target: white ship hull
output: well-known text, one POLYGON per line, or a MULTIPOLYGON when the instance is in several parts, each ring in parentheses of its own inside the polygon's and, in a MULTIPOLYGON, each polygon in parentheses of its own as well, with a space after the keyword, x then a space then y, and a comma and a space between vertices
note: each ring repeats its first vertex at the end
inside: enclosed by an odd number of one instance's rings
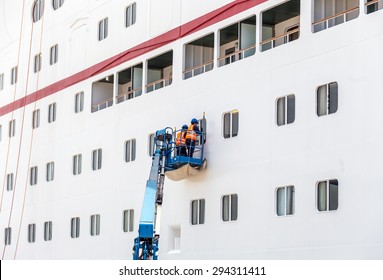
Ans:
MULTIPOLYGON (((4 40, 0 44, 0 74, 4 73, 4 88, 0 93, 0 122, 2 126, 0 148, 0 178, 3 185, 0 221, 0 246, 3 259, 131 259, 133 241, 137 233, 145 187, 151 164, 151 158, 148 153, 148 134, 165 127, 180 127, 195 117, 200 118, 205 111, 207 122, 207 140, 205 148, 208 167, 204 173, 176 182, 166 179, 162 206, 159 259, 383 259, 383 225, 381 201, 383 194, 381 165, 383 152, 382 74, 383 48, 382 10, 366 14, 364 0, 359 1, 359 17, 319 32, 313 32, 313 1, 300 1, 299 39, 261 52, 261 20, 263 12, 284 2, 280 0, 246 1, 249 6, 241 10, 241 1, 137 1, 137 22, 129 28, 123 28, 123 9, 130 3, 125 1, 66 1, 60 9, 54 11, 46 0, 43 19, 33 24, 29 12, 33 1, 26 1, 25 14, 21 20, 22 1, 5 0, 0 12, 4 23, 0 33, 4 40), (109 76, 143 62, 145 78, 147 60, 173 50, 171 85, 117 104, 115 98, 112 106, 92 113, 92 83, 109 76), (219 51, 217 45, 221 28, 256 15, 256 51, 254 55, 218 68, 219 51), (203 28, 169 40, 158 47, 149 48, 133 58, 114 62, 113 67, 99 67, 98 73, 82 79, 75 75, 130 49, 159 36, 179 27, 180 32, 196 19, 233 2, 227 13, 218 13, 215 21, 204 23, 203 28), (215 45, 212 70, 185 80, 184 45, 202 37, 214 31, 215 45), (333 82, 338 84, 337 113, 318 117, 317 112, 317 87, 333 82), (335 211, 319 211, 317 204, 317 186, 319 181, 338 180, 338 205, 335 211), (295 94, 295 121, 287 125, 277 126, 276 99, 295 94), (294 212, 290 215, 277 216, 277 187, 295 186, 294 212), (222 220, 222 195, 238 194, 237 220, 227 222, 222 220), (239 135, 225 139, 223 135, 223 113, 239 110, 239 135), (191 225, 191 200, 205 199, 204 224, 191 225), (136 158, 130 162, 124 162, 124 142, 136 138, 136 158), (105 40, 97 41, 97 21, 109 17, 109 34, 105 40), (123 232, 123 211, 134 209, 134 231, 123 232), (59 90, 53 88, 39 93, 48 95, 18 106, 16 101, 57 83, 59 90), (100 230, 97 236, 90 235, 90 215, 100 214, 100 230), (92 152, 102 148, 102 169, 92 171, 92 152), (84 111, 74 114, 74 95, 84 91, 84 111), (49 48, 58 42, 59 46, 58 64, 49 65, 49 48), (82 174, 73 175, 73 155, 82 154, 82 174), (43 53, 43 69, 37 74, 33 72, 34 54, 43 53), (71 220, 80 217, 79 238, 71 238, 71 220), (56 120, 48 124, 48 106, 56 101, 57 107, 56 120), (50 161, 55 163, 54 180, 46 182, 46 166, 50 161), (30 169, 33 165, 39 168, 37 185, 30 185, 30 169), (44 241, 44 224, 52 220, 52 240, 44 241), (40 108, 40 127, 32 129, 32 112, 40 108), (18 64, 18 79, 15 85, 10 84, 9 70, 18 64), (35 242, 29 242, 29 224, 36 224, 35 242), (16 135, 9 138, 9 122, 16 119, 16 135), (7 191, 7 176, 14 173, 13 191, 7 191), (6 245, 6 228, 12 228, 11 243, 6 245), (19 49, 19 37, 21 21, 23 30, 19 49), (18 16, 11 17, 8 9, 18 16)), ((118 86, 114 86, 113 97, 117 96, 118 86)))

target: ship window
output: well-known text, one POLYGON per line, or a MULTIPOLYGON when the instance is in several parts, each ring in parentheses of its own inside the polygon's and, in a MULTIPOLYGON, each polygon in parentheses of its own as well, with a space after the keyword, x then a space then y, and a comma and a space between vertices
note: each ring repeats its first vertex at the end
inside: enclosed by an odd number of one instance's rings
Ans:
POLYGON ((51 241, 52 239, 52 221, 49 221, 44 223, 44 240, 47 241, 51 241))
POLYGON ((136 156, 136 139, 130 139, 125 142, 125 162, 127 162, 134 161, 136 156))
POLYGON ((38 110, 33 111, 32 116, 32 128, 34 129, 39 127, 40 123, 40 109, 36 109, 38 110))
POLYGON ((41 70, 42 58, 42 54, 40 53, 36 55, 35 54, 34 61, 34 73, 36 73, 40 71, 41 70))
POLYGON ((282 4, 268 10, 262 12, 262 28, 261 32, 262 34, 261 51, 265 51, 273 48, 282 45, 299 38, 300 12, 300 0, 291 0, 285 2, 282 4))
POLYGON ((55 45, 50 48, 50 65, 52 65, 56 63, 57 63, 58 59, 58 44, 55 45))
POLYGON ((354 19, 359 16, 359 0, 313 0, 313 4, 312 6, 314 10, 312 14, 313 15, 312 30, 313 33, 318 32, 323 30, 354 19))
POLYGON ((46 171, 46 178, 47 182, 53 181, 54 179, 54 162, 49 162, 48 164, 47 162, 46 171))
POLYGON ((123 210, 123 231, 126 232, 133 232, 134 228, 134 209, 123 210))
POLYGON ((92 168, 93 170, 97 170, 101 169, 102 165, 102 149, 92 150, 92 168))
POLYGON ((277 105, 276 103, 277 109, 277 125, 279 126, 287 124, 293 123, 295 119, 295 95, 290 95, 282 97, 281 97, 277 99, 277 105))
POLYGON ((18 67, 16 66, 12 68, 11 71, 11 85, 15 84, 17 81, 17 77, 18 67))
POLYGON ((338 107, 338 84, 337 82, 333 82, 328 84, 324 85, 318 87, 317 92, 317 116, 321 116, 334 113, 337 111, 338 107))
POLYGON ((135 24, 136 20, 136 3, 134 3, 126 7, 125 14, 125 27, 128 27, 134 24, 135 24))
POLYGON ((16 130, 15 124, 16 120, 14 119, 10 121, 9 124, 9 136, 10 138, 15 136, 15 128, 16 130))
POLYGON ((64 0, 52 0, 52 5, 54 10, 56 10, 62 6, 64 2, 64 0))
POLYGON ((317 207, 318 211, 330 211, 337 210, 338 208, 338 180, 334 179, 332 180, 321 181, 317 183, 317 207))
POLYGON ((0 125, 0 142, 2 139, 2 125, 0 125))
POLYGON ((226 138, 235 137, 238 135, 239 125, 239 111, 237 110, 232 110, 232 111, 224 113, 223 116, 223 137, 226 138))
POLYGON ((4 73, 3 73, 1 74, 0 75, 0 91, 4 89, 4 73))
POLYGON ((148 154, 149 156, 153 156, 155 151, 154 149, 155 149, 154 141, 155 135, 156 134, 153 133, 149 134, 148 139, 148 154))
POLYGON ((7 227, 6 229, 5 227, 5 237, 4 244, 7 245, 11 245, 11 237, 12 229, 11 227, 7 227))
POLYGON ((276 212, 278 216, 283 216, 290 215, 294 214, 295 208, 295 190, 294 186, 289 186, 285 187, 281 187, 277 188, 276 193, 276 212))
POLYGON ((256 15, 248 18, 224 28, 219 31, 219 51, 218 66, 220 67, 234 62, 250 56, 254 55, 256 50, 256 15))
POLYGON ((96 215, 91 215, 90 220, 90 232, 91 236, 101 235, 100 234, 100 214, 94 214, 96 215))
POLYGON ((225 221, 236 221, 238 217, 238 195, 236 194, 232 194, 230 195, 226 195, 222 196, 222 220, 225 221))
POLYGON ((80 92, 75 95, 75 113, 78 113, 83 111, 84 105, 84 92, 80 92))
POLYGON ((146 93, 168 86, 172 84, 172 76, 173 54, 173 50, 148 60, 147 63, 147 75, 146 79, 147 81, 146 86, 146 93))
POLYGON ((214 63, 213 59, 214 57, 214 33, 210 34, 196 40, 185 45, 184 50, 184 65, 183 78, 187 79, 209 71, 213 69, 214 63))
POLYGON ((80 218, 78 217, 76 217, 71 219, 71 238, 78 238, 80 235, 80 218))
POLYGON ((126 69, 122 71, 117 73, 118 85, 118 91, 116 99, 116 102, 119 103, 136 97, 141 96, 142 92, 143 64, 141 63, 126 69))
POLYGON ((56 103, 53 103, 49 105, 48 110, 48 123, 50 123, 55 122, 56 118, 56 103))
POLYGON ((38 174, 38 167, 36 166, 30 168, 30 185, 33 186, 31 185, 35 185, 37 184, 38 174))
POLYGON ((14 174, 12 173, 8 174, 7 175, 7 191, 11 191, 13 190, 14 178, 14 174))
POLYGON ((365 12, 368 14, 375 12, 381 9, 383 9, 383 0, 367 0, 365 3, 365 12))
POLYGON ((114 79, 114 75, 111 75, 93 83, 92 86, 92 104, 91 111, 92 113, 109 107, 113 105, 113 101, 114 79))
POLYGON ((78 155, 73 156, 73 175, 77 175, 81 174, 82 168, 82 154, 78 154, 78 155))
POLYGON ((36 224, 29 224, 28 227, 28 242, 30 243, 34 243, 35 241, 36 234, 35 236, 36 228, 36 224))
POLYGON ((100 41, 106 39, 108 35, 108 18, 106 18, 102 20, 98 23, 98 40, 100 41))
POLYGON ((32 16, 33 22, 37 22, 38 21, 42 18, 44 7, 44 0, 38 0, 34 1, 32 12, 32 16))
POLYGON ((204 224, 205 218, 205 199, 199 199, 197 200, 192 200, 191 205, 191 224, 194 225, 200 224, 204 224))

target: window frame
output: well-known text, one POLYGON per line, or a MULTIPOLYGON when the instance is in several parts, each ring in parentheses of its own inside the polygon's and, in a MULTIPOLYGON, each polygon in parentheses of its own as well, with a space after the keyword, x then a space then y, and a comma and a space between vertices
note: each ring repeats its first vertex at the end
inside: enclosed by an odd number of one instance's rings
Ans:
POLYGON ((52 123, 56 121, 57 110, 56 106, 57 108, 56 102, 49 104, 48 109, 48 123, 52 123))
POLYGON ((54 172, 55 166, 54 162, 48 162, 46 166, 46 181, 49 182, 53 181, 54 179, 54 172))
POLYGON ((32 112, 32 129, 35 129, 39 127, 40 125, 40 109, 37 109, 32 112))
POLYGON ((295 94, 288 94, 290 95, 281 96, 276 99, 276 122, 277 126, 282 126, 294 123, 295 121, 295 107, 296 109, 295 103, 296 97, 295 99, 295 94), (289 113, 291 109, 289 106, 289 96, 290 97, 294 98, 290 100, 293 100, 293 106, 292 121, 291 119, 289 123, 289 113), (280 119, 279 114, 281 107, 279 101, 283 99, 283 121, 280 122, 280 119))
POLYGON ((7 175, 7 180, 6 178, 7 182, 6 180, 7 191, 13 191, 14 181, 14 173, 9 173, 7 175))
POLYGON ((126 163, 130 162, 135 161, 136 157, 136 140, 135 138, 131 138, 133 139, 126 140, 124 144, 124 159, 126 163))
POLYGON ((293 185, 288 185, 284 186, 278 187, 275 190, 275 213, 277 217, 281 217, 292 216, 295 214, 295 186, 293 185), (284 203, 283 212, 279 214, 279 201, 278 197, 279 193, 279 189, 284 191, 284 203), (290 194, 291 192, 290 196, 288 195, 287 195, 288 189, 291 189, 290 194), (292 202, 293 203, 289 203, 289 198, 291 198, 292 202), (289 205, 291 205, 291 208, 289 212, 289 205))
POLYGON ((236 222, 238 219, 238 194, 234 193, 229 194, 223 195, 221 197, 221 221, 225 223, 228 222, 236 222), (237 198, 234 200, 236 201, 234 205, 235 205, 235 216, 233 219, 233 197, 237 198), (225 209, 227 209, 227 213, 225 215, 225 209), (226 202, 228 204, 226 208, 225 206, 226 202), (227 216, 227 219, 225 219, 225 216, 227 216), (228 198, 227 200, 225 199, 228 198))
POLYGON ((28 224, 28 243, 35 243, 36 241, 36 224, 34 223, 32 224, 28 224))
POLYGON ((57 63, 58 61, 58 44, 54 44, 56 45, 51 46, 50 51, 50 65, 53 65, 57 63))
POLYGON ((71 238, 79 238, 80 236, 80 217, 75 217, 71 218, 71 238))
POLYGON ((327 115, 334 114, 338 111, 339 103, 339 85, 337 81, 334 81, 329 83, 318 86, 316 90, 316 112, 318 117, 322 117, 327 115), (324 112, 322 104, 324 101, 324 97, 326 97, 326 105, 325 109, 326 111, 324 112), (337 86, 333 89, 336 91, 332 91, 332 85, 336 85, 337 86), (324 87, 325 87, 325 91, 320 90, 324 87))
POLYGON ((10 245, 11 245, 12 229, 12 227, 6 227, 5 229, 4 240, 4 244, 5 246, 10 245))
POLYGON ((17 83, 18 73, 18 66, 13 66, 15 67, 11 68, 11 78, 10 76, 11 85, 13 85, 17 83))
POLYGON ((100 235, 100 214, 94 214, 90 216, 90 235, 92 236, 96 236, 100 235))
POLYGON ((136 2, 134 2, 130 4, 125 8, 125 28, 128 28, 136 23, 137 17, 137 6, 136 2))
POLYGON ((99 148, 92 151, 92 169, 93 171, 100 170, 102 167, 102 150, 103 149, 99 148))
POLYGON ((38 180, 38 166, 34 166, 30 168, 30 185, 33 186, 37 184, 38 180))
POLYGON ((51 241, 52 239, 52 233, 53 225, 52 221, 48 221, 44 222, 44 241, 51 241))
POLYGON ((109 22, 108 17, 106 17, 102 19, 98 22, 98 41, 100 41, 105 40, 108 36, 108 30, 109 22))
POLYGON ((206 212, 206 200, 202 198, 201 199, 197 199, 191 200, 190 205, 190 223, 192 226, 201 225, 205 224, 205 220, 206 220, 205 216, 206 212))
POLYGON ((53 10, 56 10, 62 7, 65 1, 63 0, 52 0, 52 6, 53 10))
POLYGON ((228 111, 223 113, 222 118, 222 135, 224 139, 235 138, 233 137, 238 137, 239 131, 239 111, 238 109, 234 109, 230 111, 228 111), (234 136, 233 119, 233 114, 235 114, 237 115, 236 120, 236 133, 234 136), (228 128, 229 132, 227 135, 226 130, 226 124, 227 118, 226 120, 226 115, 229 115, 229 126, 228 128))
POLYGON ((42 53, 38 53, 40 54, 36 54, 34 58, 34 73, 37 73, 41 71, 42 65, 42 53))
POLYGON ((82 91, 75 94, 75 112, 76 114, 82 112, 84 108, 84 91, 82 91))
POLYGON ((73 156, 73 158, 72 165, 73 163, 72 173, 74 176, 79 175, 81 174, 82 170, 82 154, 77 154, 73 156))
POLYGON ((16 128, 16 121, 15 119, 11 119, 13 120, 9 121, 9 138, 11 138, 15 136, 16 128))
POLYGON ((44 0, 35 0, 32 9, 32 21, 35 23, 39 21, 42 17, 44 12, 44 7, 45 5, 44 0))
POLYGON ((123 232, 133 232, 134 230, 134 209, 127 209, 123 211, 123 232))
POLYGON ((4 73, 1 73, 0 76, 0 91, 4 90, 4 73))
POLYGON ((316 185, 316 208, 318 213, 322 213, 331 212, 337 211, 339 207, 339 180, 334 178, 332 179, 322 180, 317 182, 316 185), (326 197, 325 198, 326 200, 325 205, 325 209, 323 210, 320 209, 320 202, 321 196, 319 193, 320 189, 319 191, 320 185, 321 183, 325 183, 325 193, 326 197), (334 193, 331 193, 330 187, 330 183, 331 181, 335 182, 336 180, 336 208, 330 209, 332 205, 331 204, 331 198, 334 193))

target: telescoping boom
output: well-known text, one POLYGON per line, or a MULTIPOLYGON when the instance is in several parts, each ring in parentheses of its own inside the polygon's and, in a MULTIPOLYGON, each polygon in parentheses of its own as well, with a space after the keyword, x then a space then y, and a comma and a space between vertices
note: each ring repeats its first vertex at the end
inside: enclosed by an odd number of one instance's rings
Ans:
POLYGON ((154 138, 154 145, 155 151, 152 160, 152 164, 148 180, 147 180, 144 198, 142 207, 138 233, 138 237, 134 239, 133 256, 133 260, 147 260, 151 259, 158 260, 159 240, 159 232, 158 232, 160 216, 161 207, 163 199, 163 190, 165 178, 165 172, 170 171, 174 171, 184 166, 189 165, 198 169, 205 165, 204 155, 205 133, 201 132, 198 133, 198 144, 195 148, 194 156, 190 157, 183 155, 178 155, 175 142, 176 132, 170 127, 157 131, 154 138))

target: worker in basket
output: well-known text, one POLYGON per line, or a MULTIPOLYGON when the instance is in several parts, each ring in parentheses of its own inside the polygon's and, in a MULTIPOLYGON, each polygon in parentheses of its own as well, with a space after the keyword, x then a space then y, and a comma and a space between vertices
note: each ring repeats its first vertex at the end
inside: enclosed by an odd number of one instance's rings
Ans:
POLYGON ((193 157, 193 154, 195 149, 195 145, 197 138, 197 132, 199 132, 198 121, 195 117, 191 121, 191 123, 188 128, 186 136, 186 142, 187 154, 189 157, 193 157))
POLYGON ((177 133, 176 138, 176 144, 177 156, 185 156, 187 155, 186 144, 186 138, 188 127, 185 123, 182 127, 182 129, 177 133))

